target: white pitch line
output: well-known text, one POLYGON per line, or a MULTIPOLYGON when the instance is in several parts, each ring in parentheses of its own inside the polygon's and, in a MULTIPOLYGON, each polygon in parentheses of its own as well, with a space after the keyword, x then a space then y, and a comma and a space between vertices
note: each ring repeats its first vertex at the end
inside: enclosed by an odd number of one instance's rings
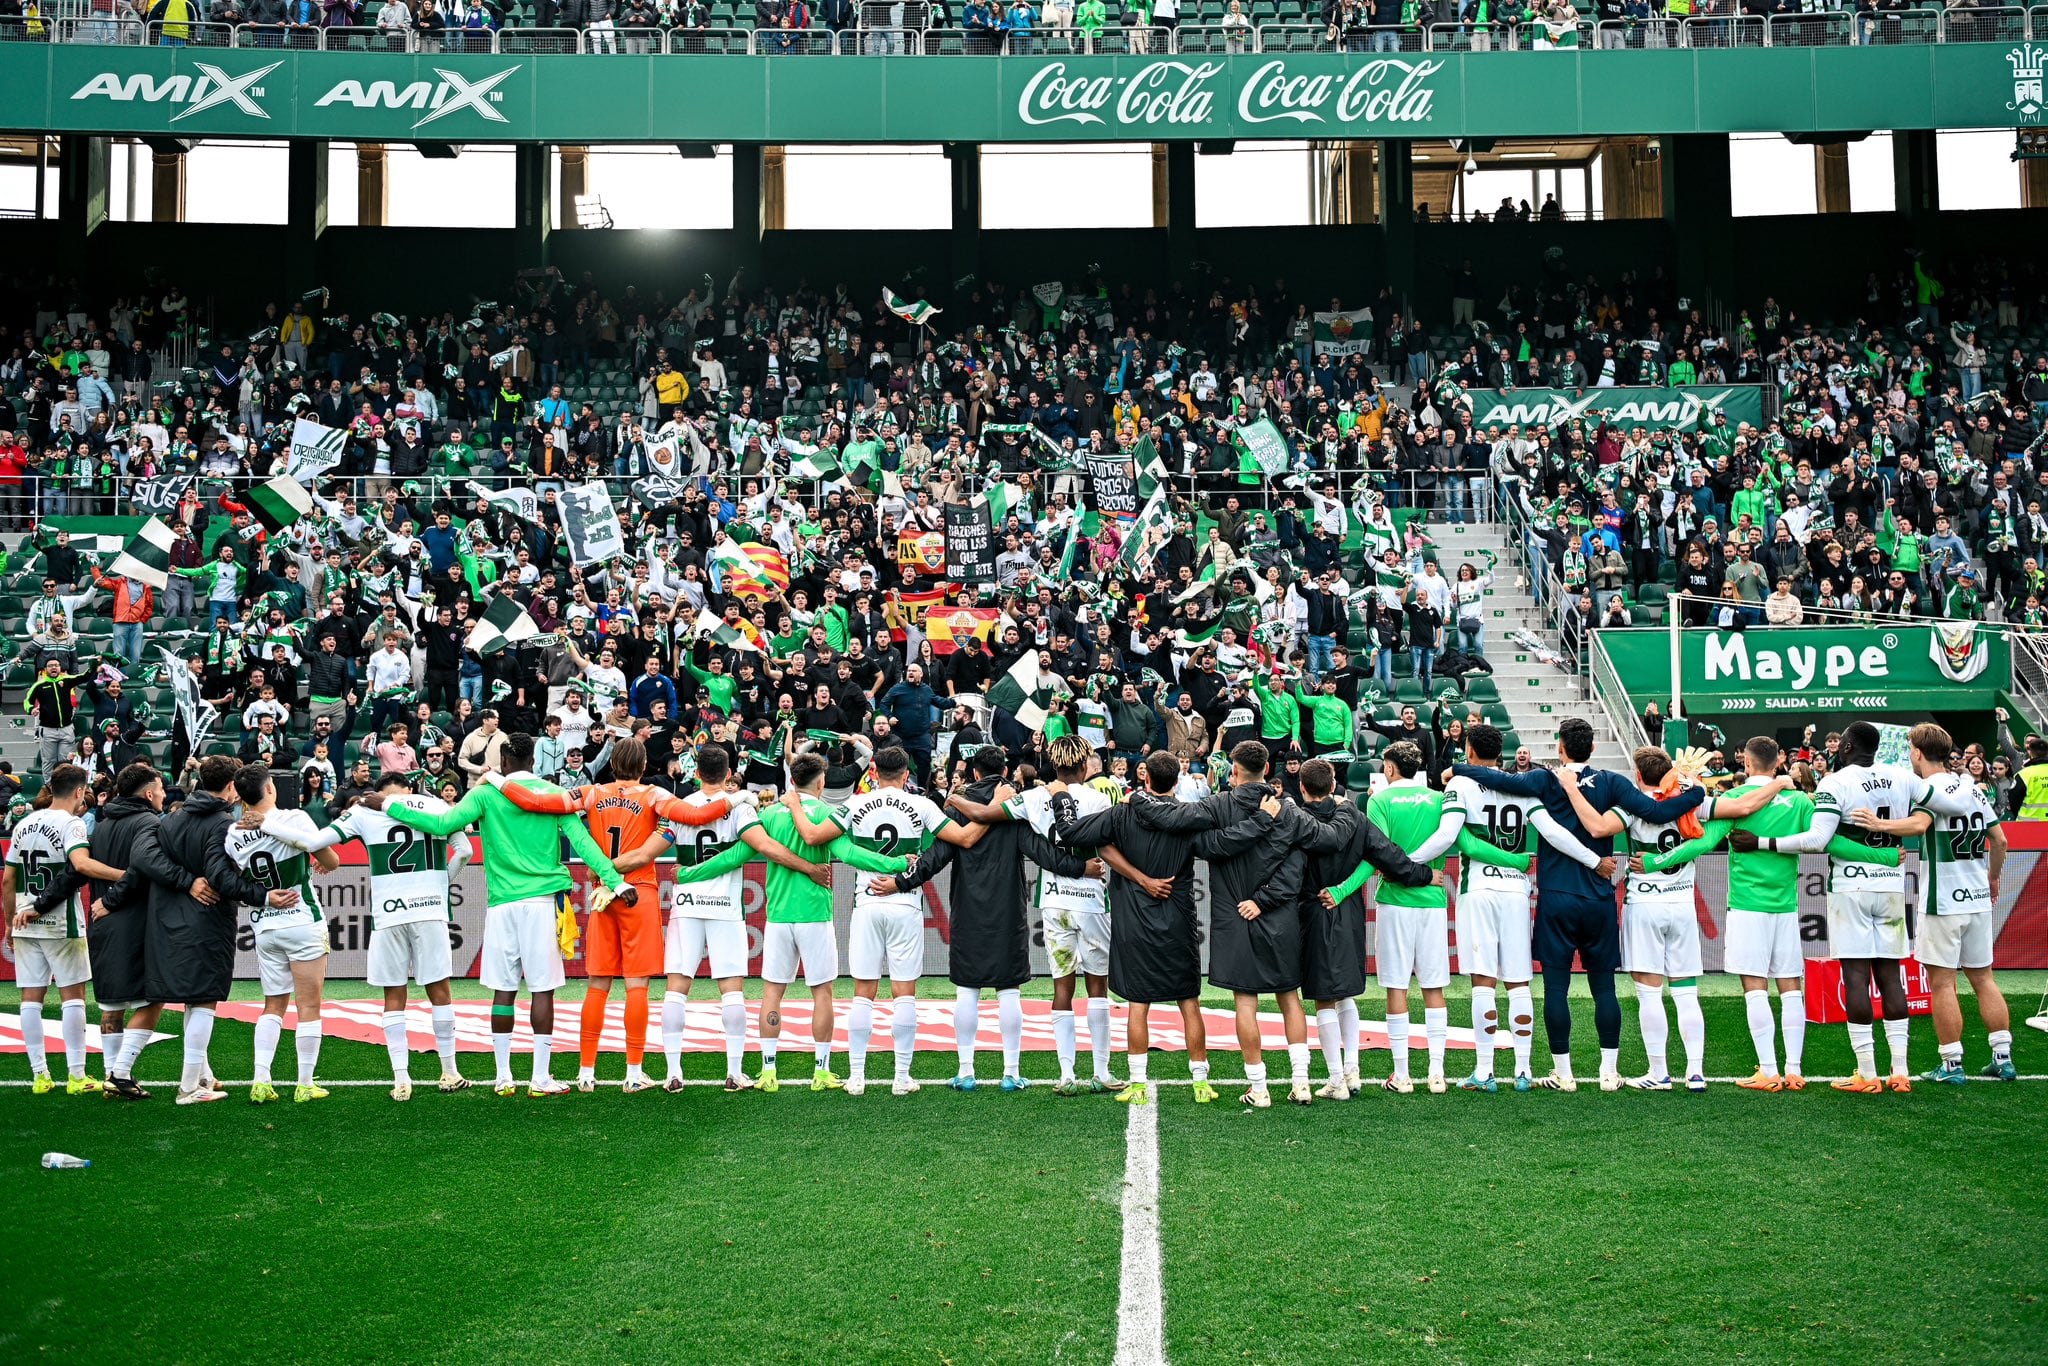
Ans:
POLYGON ((1160 1238, 1157 1108, 1149 1104, 1129 1105, 1126 1131, 1127 1157, 1122 1205, 1122 1241, 1116 1366, 1165 1366, 1163 1331, 1163 1287, 1160 1238))
MULTIPOLYGON (((393 1083, 389 1078, 320 1080, 322 1088, 368 1088, 389 1089, 393 1083)), ((1190 1078, 1154 1078, 1147 1083, 1153 1088, 1192 1086, 1190 1078)), ((717 1078, 683 1080, 685 1088, 724 1088, 724 1080, 717 1078)), ((0 1089, 25 1089, 32 1084, 30 1080, 0 1079, 0 1089)), ((175 1078, 139 1078, 145 1086, 167 1087, 176 1085, 175 1078)), ((1714 1086, 1732 1086, 1748 1077, 1708 1077, 1707 1081, 1714 1086)), ((2015 1080, 2030 1083, 2048 1082, 2048 1074, 2020 1074, 2015 1080)), ((1806 1078, 1812 1086, 1822 1086, 1839 1078, 1812 1074, 1806 1078)), ((1598 1092, 1598 1079, 1580 1079, 1580 1091, 1598 1092)), ((434 1091, 435 1083, 432 1078, 415 1082, 415 1092, 434 1091)), ((471 1076, 474 1089, 487 1092, 492 1088, 489 1080, 471 1076)), ((1213 1078, 1211 1083, 1220 1087, 1244 1084, 1241 1079, 1213 1078)), ((595 1086, 615 1089, 624 1084, 619 1079, 600 1079, 595 1086)), ((786 1088, 793 1092, 809 1093, 808 1082, 796 1082, 786 1088)), ((1972 1076, 1967 1079, 1971 1084, 2001 1085, 1989 1078, 1972 1076)), ((222 1085, 247 1088, 253 1081, 228 1079, 222 1085)), ((1378 1078, 1366 1078, 1365 1091, 1378 1090, 1378 1078)), ((651 1089, 658 1092, 664 1083, 654 1080, 651 1089)), ((945 1089, 938 1083, 929 1083, 926 1089, 945 1089)), ((528 1085, 523 1078, 517 1084, 522 1093, 528 1085)), ((1682 1082, 1678 1082, 1673 1093, 1682 1093, 1682 1082)), ((557 1077, 573 1087, 574 1079, 557 1077)), ((1503 1094, 1512 1090, 1509 1084, 1500 1087, 1503 1094)), ((878 1091, 884 1084, 870 1082, 878 1091)), ((1227 1113, 1232 1108, 1224 1105, 1221 1110, 1227 1113)), ((1134 1111, 1152 1107, 1129 1107, 1134 1111)), ((290 1083, 279 1083, 281 1089, 290 1083)), ((1156 1135, 1153 1141, 1156 1154, 1156 1135)))

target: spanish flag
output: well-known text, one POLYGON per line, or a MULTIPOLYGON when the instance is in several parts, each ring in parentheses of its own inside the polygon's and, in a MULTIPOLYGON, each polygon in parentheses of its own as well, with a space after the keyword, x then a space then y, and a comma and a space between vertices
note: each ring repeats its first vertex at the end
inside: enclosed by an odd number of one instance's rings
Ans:
POLYGON ((925 614, 924 629, 932 644, 935 654, 943 655, 955 652, 966 639, 973 637, 985 643, 990 639, 1000 619, 1000 611, 994 608, 932 607, 925 614))

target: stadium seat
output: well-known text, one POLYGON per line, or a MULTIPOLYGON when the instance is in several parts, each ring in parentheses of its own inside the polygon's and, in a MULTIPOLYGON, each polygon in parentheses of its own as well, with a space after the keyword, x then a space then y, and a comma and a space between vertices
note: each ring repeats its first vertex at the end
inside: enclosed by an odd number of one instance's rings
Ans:
POLYGON ((1496 703, 1500 701, 1499 687, 1491 675, 1469 675, 1466 680, 1464 694, 1467 700, 1484 703, 1496 703))

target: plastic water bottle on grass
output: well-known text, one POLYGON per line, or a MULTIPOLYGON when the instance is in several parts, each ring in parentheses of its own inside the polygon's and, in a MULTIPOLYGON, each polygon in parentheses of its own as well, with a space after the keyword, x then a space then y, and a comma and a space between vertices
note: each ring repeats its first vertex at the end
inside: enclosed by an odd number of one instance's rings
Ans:
POLYGON ((48 1152, 41 1157, 42 1168, 57 1170, 82 1169, 88 1168, 92 1165, 89 1160, 59 1152, 48 1152))

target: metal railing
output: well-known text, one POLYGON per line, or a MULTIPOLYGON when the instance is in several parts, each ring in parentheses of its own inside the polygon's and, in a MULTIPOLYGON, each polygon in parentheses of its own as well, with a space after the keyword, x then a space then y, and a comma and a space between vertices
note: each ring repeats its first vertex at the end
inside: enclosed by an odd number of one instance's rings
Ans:
POLYGON ((1603 631, 1594 630, 1590 646, 1590 678, 1592 696, 1606 716, 1612 731, 1625 754, 1652 744, 1661 744, 1662 737, 1648 737, 1641 715, 1631 704, 1631 699, 1606 648, 1603 631))
POLYGON ((2013 630, 2007 634, 2011 646, 2013 695, 2030 727, 2038 733, 2048 733, 2048 632, 2013 630))
POLYGON ((307 27, 209 22, 154 23, 102 14, 0 18, 0 42, 422 53, 768 55, 972 55, 1059 56, 1343 52, 1357 54, 1536 51, 1580 47, 1613 50, 1850 46, 1961 42, 1998 44, 2048 38, 2048 6, 1858 13, 1842 10, 1774 16, 1728 15, 1576 24, 1425 22, 1409 26, 1345 28, 1335 34, 1322 23, 1270 23, 1255 27, 1209 23, 1163 27, 1041 28, 1020 32, 952 27, 872 27, 842 30, 532 28, 419 30, 373 26, 307 27))

